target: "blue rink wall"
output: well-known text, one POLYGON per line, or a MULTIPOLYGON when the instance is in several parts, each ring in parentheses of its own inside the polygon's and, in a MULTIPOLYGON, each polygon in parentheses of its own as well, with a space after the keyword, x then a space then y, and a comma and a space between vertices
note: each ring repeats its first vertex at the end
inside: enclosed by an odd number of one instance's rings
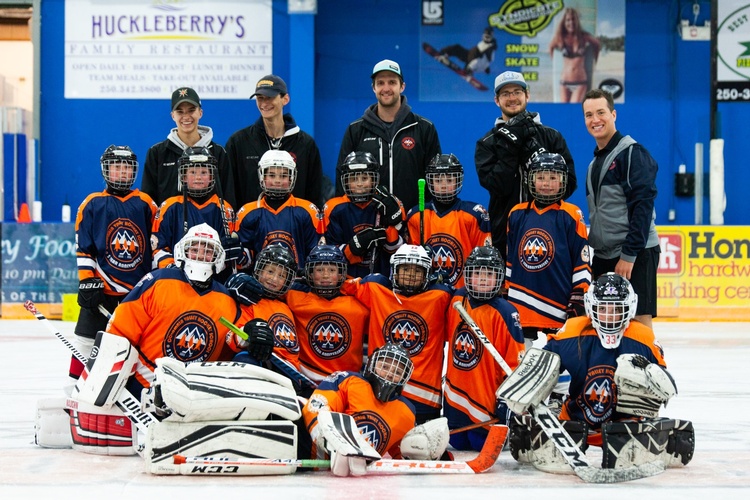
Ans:
MULTIPOLYGON (((416 112, 430 118, 437 126, 443 151, 455 153, 466 167, 467 174, 462 198, 487 204, 489 194, 479 185, 473 163, 474 142, 490 128, 499 113, 489 94, 486 103, 420 102, 418 71, 421 49, 421 1, 375 0, 319 0, 317 15, 288 15, 286 0, 273 0, 274 71, 288 80, 292 99, 287 109, 318 142, 327 175, 333 176, 341 138, 348 123, 358 118, 374 100, 369 78, 373 64, 384 57, 400 62, 406 81, 405 94, 416 112)), ((657 210, 657 225, 694 223, 694 197, 681 198, 674 195, 674 177, 682 163, 693 173, 695 142, 704 143, 703 162, 708 171, 710 100, 710 42, 680 40, 676 30, 679 18, 691 17, 686 1, 626 0, 626 102, 617 106, 617 128, 643 143, 659 163, 657 210), (675 221, 668 221, 669 210, 675 209, 675 221)), ((97 100, 64 98, 64 1, 42 0, 40 185, 44 221, 59 220, 60 207, 67 198, 74 209, 91 192, 104 189, 97 162, 102 151, 112 143, 131 145, 142 160, 151 144, 164 140, 173 123, 169 115, 169 95, 159 100, 97 100)), ((720 118, 718 129, 725 140, 726 224, 745 224, 750 203, 744 192, 750 181, 744 145, 750 142, 750 127, 744 125, 750 106, 746 103, 719 104, 720 118)), ((544 123, 563 131, 575 160, 580 186, 570 201, 586 210, 583 183, 595 143, 584 128, 580 104, 534 104, 532 95, 531 110, 539 112, 544 123)), ((259 118, 254 100, 205 100, 202 124, 213 127, 216 141, 224 144, 231 134, 259 118)), ((702 21, 709 11, 709 2, 701 2, 702 21)), ((708 198, 703 207, 703 221, 708 222, 708 198)), ((496 60, 492 72, 499 73, 503 67, 496 60)))

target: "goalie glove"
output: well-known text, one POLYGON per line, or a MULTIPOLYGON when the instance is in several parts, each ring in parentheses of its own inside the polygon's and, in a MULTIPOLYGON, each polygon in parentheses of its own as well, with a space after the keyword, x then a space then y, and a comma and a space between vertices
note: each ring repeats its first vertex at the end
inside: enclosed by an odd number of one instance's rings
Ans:
POLYGON ((403 457, 407 459, 416 460, 438 460, 443 455, 448 445, 450 436, 446 417, 441 417, 426 422, 413 428, 406 433, 402 439, 400 445, 400 450, 403 457))
POLYGON ((377 186, 372 200, 375 205, 382 216, 384 225, 389 226, 394 226, 399 230, 403 220, 403 212, 400 201, 383 186, 377 186))
POLYGON ((86 308, 96 308, 103 303, 105 298, 104 289, 104 283, 100 277, 91 277, 80 280, 77 299, 78 306, 86 308))
POLYGON ((360 231, 352 237, 348 243, 349 249, 352 254, 358 257, 362 257, 375 246, 380 246, 386 239, 386 229, 372 227, 360 231))
POLYGON ((662 404, 666 404, 677 392, 674 380, 667 370, 658 364, 649 362, 644 356, 637 354, 622 354, 617 359, 617 366, 614 377, 614 381, 617 391, 617 401, 616 410, 622 413, 655 419, 662 404))

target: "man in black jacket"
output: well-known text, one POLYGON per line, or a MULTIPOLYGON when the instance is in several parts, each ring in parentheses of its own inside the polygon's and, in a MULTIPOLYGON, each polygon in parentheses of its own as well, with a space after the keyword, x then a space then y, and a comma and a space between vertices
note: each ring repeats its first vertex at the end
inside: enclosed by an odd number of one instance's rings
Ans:
POLYGON ((491 219, 493 244, 501 253, 505 260, 507 253, 507 216, 514 205, 531 199, 526 183, 526 165, 534 154, 542 152, 558 153, 564 157, 568 169, 567 186, 564 198, 566 199, 575 191, 577 183, 573 159, 562 135, 555 129, 542 125, 538 114, 526 111, 529 95, 528 85, 521 73, 506 71, 495 78, 495 104, 501 109, 502 115, 496 119, 494 127, 477 142, 475 150, 475 164, 480 183, 490 194, 488 210, 491 219))
MULTIPOLYGON (((373 89, 377 102, 366 109, 362 117, 349 125, 343 137, 337 164, 344 165, 346 156, 353 151, 370 152, 380 164, 380 184, 387 187, 390 192, 400 199, 407 210, 418 204, 418 179, 425 177, 425 170, 431 159, 441 152, 438 135, 433 123, 412 112, 403 93, 405 85, 399 64, 390 60, 382 60, 375 65, 371 76, 373 89)), ((341 181, 342 172, 337 170, 336 195, 341 197, 344 193, 341 181)), ((429 192, 425 195, 429 200, 429 192)))

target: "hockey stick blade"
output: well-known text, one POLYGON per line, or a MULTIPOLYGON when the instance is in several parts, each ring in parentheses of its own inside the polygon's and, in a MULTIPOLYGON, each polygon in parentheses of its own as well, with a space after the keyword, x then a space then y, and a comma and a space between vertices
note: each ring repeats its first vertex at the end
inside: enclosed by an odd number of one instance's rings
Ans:
MULTIPOLYGON (((493 466, 502 450, 508 431, 508 426, 496 425, 491 428, 481 452, 476 458, 468 462, 413 460, 378 460, 367 465, 367 474, 473 474, 486 472, 493 466)), ((305 468, 326 469, 330 467, 330 460, 294 459, 241 459, 206 457, 187 457, 176 454, 173 458, 175 464, 180 465, 180 474, 191 475, 196 474, 219 475, 262 475, 288 474, 300 467, 305 468)))
MULTIPOLYGON (((115 404, 128 418, 139 431, 145 434, 148 428, 155 420, 151 414, 142 412, 140 403, 126 390, 121 391, 115 404)), ((72 353, 75 357, 86 366, 87 358, 66 338, 51 323, 36 307, 33 301, 27 300, 24 304, 25 309, 35 316, 39 320, 43 323, 50 333, 54 334, 72 353)), ((142 454, 142 446, 139 444, 138 454, 142 454)))
MULTIPOLYGON (((617 469, 604 469, 590 465, 586 456, 544 403, 531 407, 532 414, 554 445, 579 478, 588 483, 616 483, 649 477, 659 474, 665 470, 664 464, 656 461, 632 467, 617 469)), ((457 311, 476 337, 486 348, 507 375, 511 374, 512 370, 460 302, 454 302, 453 307, 457 311)))

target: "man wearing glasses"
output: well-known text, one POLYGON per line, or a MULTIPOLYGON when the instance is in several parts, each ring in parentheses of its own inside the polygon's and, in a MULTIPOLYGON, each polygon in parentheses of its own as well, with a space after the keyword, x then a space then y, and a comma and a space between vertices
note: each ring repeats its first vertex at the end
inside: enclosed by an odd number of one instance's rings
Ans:
POLYGON ((506 71, 495 78, 495 91, 494 102, 501 110, 501 117, 497 118, 492 129, 477 141, 475 152, 475 163, 480 183, 490 194, 488 211, 491 219, 493 244, 506 259, 507 223, 508 215, 512 207, 518 203, 530 200, 528 188, 525 184, 526 174, 526 166, 534 155, 541 152, 558 153, 564 157, 568 170, 568 180, 564 198, 566 199, 575 191, 577 184, 573 159, 562 135, 555 129, 542 125, 539 114, 525 110, 530 96, 528 86, 521 72, 506 71))

